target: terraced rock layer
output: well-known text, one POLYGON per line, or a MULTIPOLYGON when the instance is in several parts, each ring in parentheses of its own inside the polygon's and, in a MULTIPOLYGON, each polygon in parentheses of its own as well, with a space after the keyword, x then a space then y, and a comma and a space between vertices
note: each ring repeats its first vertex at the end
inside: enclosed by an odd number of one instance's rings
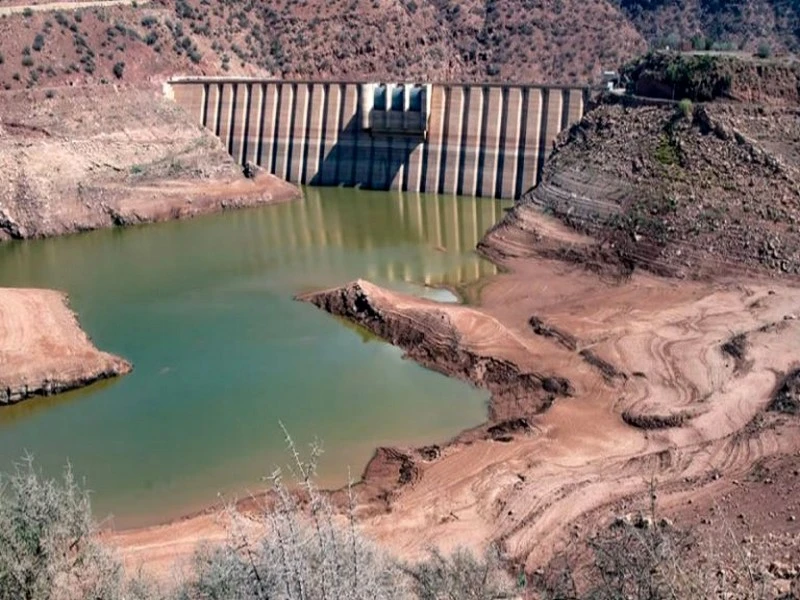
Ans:
POLYGON ((213 133, 198 127, 180 108, 163 99, 157 90, 116 89, 106 86, 84 89, 63 89, 52 99, 40 92, 0 93, 0 240, 38 238, 99 228, 183 218, 232 208, 254 206, 299 198, 299 189, 266 173, 247 180, 213 133))
POLYGON ((639 267, 662 275, 692 278, 751 275, 800 278, 800 67, 707 57, 680 57, 654 54, 639 61, 631 71, 633 91, 656 96, 693 97, 714 102, 673 104, 608 95, 578 123, 561 135, 542 172, 542 179, 482 242, 481 249, 492 257, 545 256, 581 263, 595 270, 626 274, 639 267), (555 238, 537 229, 541 212, 554 216, 575 234, 555 238))
POLYGON ((51 290, 0 288, 0 406, 18 402, 36 396, 46 396, 85 386, 100 380, 123 375, 131 371, 131 364, 119 357, 98 350, 81 329, 74 315, 68 307, 66 295, 51 290))

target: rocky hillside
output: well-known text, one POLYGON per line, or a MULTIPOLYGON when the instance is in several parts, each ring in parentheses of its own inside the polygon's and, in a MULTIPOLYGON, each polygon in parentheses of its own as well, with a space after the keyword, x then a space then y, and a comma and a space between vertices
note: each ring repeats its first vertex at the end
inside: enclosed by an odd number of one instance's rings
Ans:
POLYGON ((236 206, 251 205, 298 197, 297 188, 264 173, 247 180, 216 137, 194 123, 178 106, 161 98, 160 93, 147 90, 120 89, 110 86, 62 88, 54 95, 42 91, 0 92, 0 240, 49 236, 103 227, 179 218, 236 206))
POLYGON ((743 103, 759 103, 772 106, 800 106, 800 62, 786 59, 762 59, 751 57, 739 57, 719 56, 707 53, 686 53, 654 52, 635 59, 624 66, 621 73, 630 93, 638 96, 674 100, 688 99, 693 101, 734 100, 743 103))
MULTIPOLYGON (((505 238, 519 238, 529 211, 545 210, 579 231, 591 234, 600 244, 558 248, 561 256, 598 265, 613 262, 626 271, 640 266, 660 273, 690 277, 746 270, 777 275, 800 276, 800 70, 778 65, 768 69, 714 57, 700 75, 690 72, 681 93, 695 97, 721 74, 724 85, 711 85, 710 102, 633 101, 611 96, 559 139, 540 183, 490 237, 488 245, 503 249, 505 238), (760 73, 765 90, 781 81, 786 83, 783 93, 756 94, 760 73)), ((686 65, 680 57, 663 65, 656 56, 639 69, 648 81, 632 80, 632 86, 655 89, 686 65), (668 68, 659 73, 659 64, 668 68)), ((520 247, 536 250, 537 235, 528 231, 528 243, 520 247)))
POLYGON ((218 74, 249 74, 318 78, 399 78, 437 80, 586 82, 647 47, 645 41, 617 7, 604 0, 561 0, 556 3, 527 0, 289 0, 254 1, 210 0, 156 0, 125 6, 11 15, 0 20, 0 85, 6 89, 92 82, 143 82, 177 73, 218 74))
POLYGON ((756 50, 763 44, 773 53, 796 52, 800 49, 800 3, 795 0, 680 0, 612 0, 621 9, 637 29, 652 45, 668 45, 685 49, 756 50))
POLYGON ((685 48, 757 51, 764 46, 771 54, 797 50, 800 39, 800 4, 785 0, 737 0, 729 3, 716 0, 601 0, 545 2, 534 0, 266 0, 145 0, 131 5, 6 15, 0 21, 0 85, 6 89, 92 82, 140 82, 163 78, 174 73, 264 75, 287 77, 510 81, 568 83, 596 81, 603 69, 613 68, 650 47, 667 44, 685 48))
MULTIPOLYGON (((178 73, 260 75, 303 78, 355 78, 582 83, 597 81, 602 70, 612 68, 653 46, 669 44, 683 48, 781 52, 796 51, 800 43, 800 4, 790 0, 681 0, 560 0, 551 3, 538 0, 271 0, 142 0, 131 5, 6 15, 0 21, 0 87, 13 88, 122 81, 138 83, 178 73)), ((20 5, 26 0, 13 0, 12 5, 20 5)))

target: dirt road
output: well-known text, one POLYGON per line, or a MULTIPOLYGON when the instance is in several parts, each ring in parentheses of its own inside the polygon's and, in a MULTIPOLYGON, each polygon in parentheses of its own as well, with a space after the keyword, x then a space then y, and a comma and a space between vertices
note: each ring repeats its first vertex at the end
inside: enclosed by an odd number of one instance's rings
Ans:
POLYGON ((11 6, 0 6, 0 16, 6 16, 16 14, 23 13, 27 10, 38 12, 57 11, 66 11, 97 7, 121 5, 130 5, 134 4, 141 5, 147 4, 151 0, 83 0, 85 1, 65 2, 58 2, 39 4, 26 4, 11 6))

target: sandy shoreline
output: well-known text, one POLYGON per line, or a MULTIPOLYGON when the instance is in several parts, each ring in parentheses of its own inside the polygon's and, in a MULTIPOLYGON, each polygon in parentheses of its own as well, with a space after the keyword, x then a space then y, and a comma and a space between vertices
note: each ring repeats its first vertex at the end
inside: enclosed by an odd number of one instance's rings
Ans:
POLYGON ((97 381, 126 374, 133 368, 125 359, 98 350, 79 326, 76 316, 68 307, 66 295, 52 290, 0 288, 0 406, 14 403, 36 396, 46 396, 86 386, 97 381))
MULTIPOLYGON (((433 544, 447 550, 459 545, 479 548, 490 542, 499 543, 507 559, 533 569, 548 559, 573 522, 591 515, 595 522, 609 517, 612 508, 645 492, 647 479, 656 477, 666 492, 702 496, 713 472, 733 480, 761 457, 794 453, 800 446, 797 425, 766 410, 780 375, 797 367, 800 346, 800 288, 766 279, 722 282, 677 281, 639 273, 624 281, 577 266, 533 256, 513 258, 521 233, 513 227, 499 227, 486 238, 496 260, 510 271, 482 283, 479 306, 448 305, 394 293, 365 282, 302 297, 334 313, 350 319, 402 347, 419 363, 486 387, 493 393, 488 422, 439 447, 378 449, 357 488, 360 520, 365 532, 402 557, 416 557, 433 544), (726 354, 720 347, 736 333, 744 333, 748 343, 744 363, 726 354), (559 386, 543 385, 548 377, 563 383, 559 386), (521 379, 533 384, 519 389, 521 379)), ((199 540, 220 538, 221 529, 211 513, 160 526, 107 534, 130 566, 165 572, 173 565, 188 559, 199 540)), ((536 245, 593 243, 542 216, 536 245)))

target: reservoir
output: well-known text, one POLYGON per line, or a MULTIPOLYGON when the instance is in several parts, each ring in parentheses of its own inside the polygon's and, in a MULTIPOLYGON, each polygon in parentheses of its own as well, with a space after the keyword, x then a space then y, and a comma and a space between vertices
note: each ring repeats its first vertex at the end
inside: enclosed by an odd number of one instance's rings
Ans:
POLYGON ((442 288, 457 288, 497 273, 496 267, 476 255, 475 245, 511 202, 335 188, 305 188, 302 201, 175 222, 0 245, 0 286, 53 288, 66 291, 82 325, 99 349, 118 354, 134 363, 132 375, 52 398, 38 398, 0 409, 0 472, 6 472, 28 451, 45 474, 56 475, 68 460, 77 476, 92 491, 95 513, 101 518, 112 516, 115 527, 153 524, 203 508, 220 500, 263 488, 262 478, 289 460, 279 423, 285 424, 301 451, 317 437, 326 449, 320 464, 321 483, 336 486, 358 478, 376 446, 437 443, 485 420, 488 394, 404 360, 401 351, 292 297, 296 294, 364 278, 381 285, 447 302, 457 298, 442 288))

